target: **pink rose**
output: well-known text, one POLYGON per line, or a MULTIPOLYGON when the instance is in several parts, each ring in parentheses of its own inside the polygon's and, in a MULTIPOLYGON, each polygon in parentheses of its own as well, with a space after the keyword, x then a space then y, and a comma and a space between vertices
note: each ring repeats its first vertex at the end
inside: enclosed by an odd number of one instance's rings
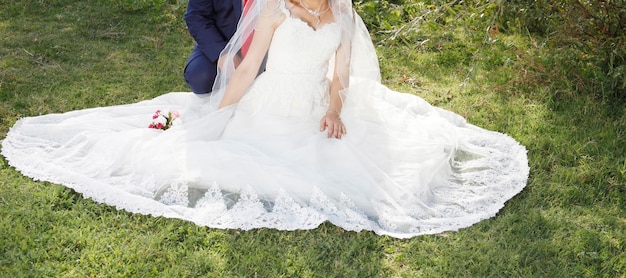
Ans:
POLYGON ((180 115, 178 111, 172 110, 171 112, 170 110, 171 120, 172 120, 176 119, 180 117, 180 115))
POLYGON ((152 118, 155 119, 159 117, 161 110, 157 110, 153 116, 152 118))

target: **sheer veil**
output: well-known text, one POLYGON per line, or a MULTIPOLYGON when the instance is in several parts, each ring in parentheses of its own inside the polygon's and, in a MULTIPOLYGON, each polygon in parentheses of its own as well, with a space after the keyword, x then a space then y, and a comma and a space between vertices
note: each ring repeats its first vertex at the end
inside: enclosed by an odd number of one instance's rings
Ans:
MULTIPOLYGON (((368 32, 362 20, 354 10, 350 0, 329 0, 335 24, 340 24, 342 32, 342 40, 335 57, 331 59, 327 76, 332 77, 333 70, 337 70, 338 76, 344 89, 341 96, 346 96, 349 90, 350 78, 365 79, 380 82, 380 73, 378 61, 375 50, 368 32)), ((211 108, 217 109, 226 89, 227 85, 240 61, 244 58, 255 30, 259 31, 272 27, 267 25, 279 23, 285 16, 289 16, 285 6, 285 0, 249 0, 244 8, 243 15, 239 21, 237 30, 221 54, 219 62, 218 73, 209 102, 211 108)))

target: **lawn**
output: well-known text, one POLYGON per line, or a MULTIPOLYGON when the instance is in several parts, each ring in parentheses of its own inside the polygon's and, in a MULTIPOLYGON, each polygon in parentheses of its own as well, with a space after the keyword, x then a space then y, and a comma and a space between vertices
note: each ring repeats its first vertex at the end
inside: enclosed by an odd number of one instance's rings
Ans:
MULTIPOLYGON (((626 106, 623 101, 578 93, 576 85, 553 82, 542 75, 534 59, 551 51, 549 44, 542 44, 544 38, 517 30, 500 30, 489 33, 489 41, 481 40, 485 34, 484 21, 476 20, 474 24, 449 32, 451 27, 439 30, 425 21, 422 32, 404 41, 390 39, 391 33, 382 28, 373 31, 385 84, 399 91, 419 95, 434 104, 460 114, 476 125, 508 134, 527 146, 531 173, 528 184, 524 191, 509 201, 496 217, 458 231, 401 240, 365 232, 348 232, 327 223, 313 230, 283 231, 260 229, 247 231, 210 229, 179 220, 132 214, 82 198, 80 194, 61 186, 24 177, 0 157, 0 277, 229 277, 233 276, 256 277, 408 277, 493 276, 516 277, 626 277, 626 106)), ((185 1, 164 1, 82 0, 20 1, 0 0, 0 139, 20 117, 62 112, 98 106, 124 104, 152 98, 173 91, 188 91, 181 74, 193 42, 186 31, 182 17, 185 1)))

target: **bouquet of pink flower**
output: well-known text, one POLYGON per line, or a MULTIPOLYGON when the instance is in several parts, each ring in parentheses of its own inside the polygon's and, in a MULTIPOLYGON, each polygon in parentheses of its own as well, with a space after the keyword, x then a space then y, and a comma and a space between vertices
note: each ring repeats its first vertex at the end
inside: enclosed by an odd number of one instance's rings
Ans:
POLYGON ((149 124, 149 128, 164 130, 168 129, 178 122, 180 121, 180 115, 177 111, 173 110, 162 112, 164 111, 158 110, 152 116, 153 121, 149 124))

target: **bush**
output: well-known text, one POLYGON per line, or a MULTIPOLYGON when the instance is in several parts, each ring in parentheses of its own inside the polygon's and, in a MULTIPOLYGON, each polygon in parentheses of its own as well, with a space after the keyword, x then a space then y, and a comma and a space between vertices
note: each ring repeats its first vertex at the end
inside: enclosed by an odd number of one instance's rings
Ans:
POLYGON ((576 93, 592 95, 610 102, 617 101, 626 103, 626 2, 622 0, 613 1, 609 0, 594 1, 590 0, 515 0, 505 4, 504 11, 500 20, 506 28, 526 31, 537 36, 545 37, 547 48, 537 54, 533 63, 543 63, 542 67, 561 67, 550 72, 562 74, 547 77, 556 82, 570 83, 576 93), (550 62, 545 63, 541 60, 550 62))

